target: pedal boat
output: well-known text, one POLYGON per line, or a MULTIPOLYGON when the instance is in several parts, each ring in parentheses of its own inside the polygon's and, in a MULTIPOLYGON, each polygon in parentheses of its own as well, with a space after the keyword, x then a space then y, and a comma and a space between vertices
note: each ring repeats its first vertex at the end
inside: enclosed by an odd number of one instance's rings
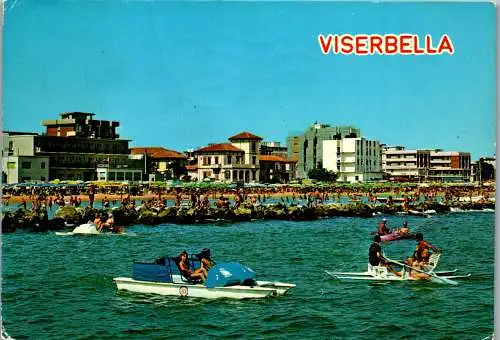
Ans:
POLYGON ((125 233, 123 232, 119 232, 103 231, 99 232, 97 229, 96 225, 92 223, 86 223, 80 225, 70 232, 56 232, 55 234, 59 236, 83 235, 125 235, 125 233))
MULTIPOLYGON (((232 262, 219 264, 212 268, 208 273, 207 279, 204 283, 188 280, 180 273, 176 257, 157 260, 153 263, 146 263, 134 262, 133 277, 118 277, 113 279, 117 286, 117 289, 140 293, 173 296, 192 297, 212 299, 222 298, 239 299, 249 299, 264 298, 283 295, 297 285, 288 283, 255 280, 255 271, 237 262, 232 262)), ((193 258, 189 259, 191 268, 199 268, 199 261, 193 258)))

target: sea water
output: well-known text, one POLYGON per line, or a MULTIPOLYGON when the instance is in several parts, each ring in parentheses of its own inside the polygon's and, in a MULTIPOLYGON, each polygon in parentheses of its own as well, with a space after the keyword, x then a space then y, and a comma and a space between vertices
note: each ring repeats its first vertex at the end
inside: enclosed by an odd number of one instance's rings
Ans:
MULTIPOLYGON (((136 339, 207 338, 211 337, 261 339, 312 339, 327 338, 372 339, 388 338, 393 339, 482 339, 493 333, 494 241, 494 213, 477 212, 437 215, 430 218, 408 217, 409 226, 414 231, 422 232, 426 240, 443 250, 437 270, 459 269, 459 274, 472 273, 472 277, 452 286, 418 282, 399 282, 378 284, 367 282, 346 283, 331 279, 324 271, 366 271, 368 249, 371 243, 371 231, 375 230, 381 218, 333 218, 307 222, 269 221, 216 225, 184 225, 134 226, 126 228, 130 236, 56 236, 54 232, 40 233, 17 232, 2 235, 2 315, 4 328, 14 339, 136 339), (215 262, 238 261, 254 269, 260 279, 295 283, 297 287, 284 296, 260 300, 203 299, 159 296, 117 291, 113 277, 131 276, 133 261, 151 261, 160 256, 174 256, 184 249, 193 254, 206 247, 210 248, 215 262)), ((382 247, 386 255, 394 259, 401 259, 411 254, 416 241, 397 241, 382 247)), ((390 227, 401 225, 405 219, 401 217, 388 217, 390 227)))

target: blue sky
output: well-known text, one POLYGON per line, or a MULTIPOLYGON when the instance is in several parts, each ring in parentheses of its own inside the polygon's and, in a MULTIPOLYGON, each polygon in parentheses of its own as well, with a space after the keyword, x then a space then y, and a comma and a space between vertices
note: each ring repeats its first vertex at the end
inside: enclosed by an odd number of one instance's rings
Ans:
POLYGON ((97 113, 95 119, 120 120, 119 134, 131 140, 131 146, 160 146, 181 151, 215 142, 226 142, 228 137, 242 131, 250 131, 270 141, 284 141, 290 133, 303 131, 315 121, 337 125, 353 125, 360 128, 364 137, 392 145, 404 145, 410 148, 435 148, 472 152, 473 159, 495 153, 496 115, 495 9, 492 3, 442 3, 282 2, 81 2, 50 0, 18 0, 5 16, 3 90, 4 130, 43 132, 40 120, 56 118, 60 112, 85 111, 97 113), (431 34, 437 38, 446 32, 451 38, 455 48, 455 55, 427 56, 359 56, 323 55, 316 40, 319 34, 395 33, 431 34))

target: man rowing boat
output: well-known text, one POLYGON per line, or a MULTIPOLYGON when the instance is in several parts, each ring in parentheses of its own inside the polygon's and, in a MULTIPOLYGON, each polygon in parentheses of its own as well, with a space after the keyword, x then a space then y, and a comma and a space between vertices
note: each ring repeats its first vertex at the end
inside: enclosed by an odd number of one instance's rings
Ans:
POLYGON ((429 249, 435 252, 440 252, 440 250, 429 243, 423 239, 423 235, 421 232, 416 234, 417 245, 414 252, 413 256, 407 260, 408 264, 413 267, 423 267, 429 263, 430 254, 429 249))
POLYGON ((381 240, 379 235, 375 235, 374 240, 374 242, 370 245, 368 257, 369 257, 369 263, 373 266, 379 266, 381 265, 387 267, 394 275, 401 276, 401 274, 392 268, 384 257, 381 252, 381 248, 380 244, 381 240))

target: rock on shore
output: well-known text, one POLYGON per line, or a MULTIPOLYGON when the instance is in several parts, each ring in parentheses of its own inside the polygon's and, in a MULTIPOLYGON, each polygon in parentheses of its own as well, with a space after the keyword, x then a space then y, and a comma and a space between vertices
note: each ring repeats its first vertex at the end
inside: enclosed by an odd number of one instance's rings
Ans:
MULTIPOLYGON (((67 229, 94 220, 96 213, 105 216, 112 210, 116 226, 126 226, 138 224, 151 225, 156 225, 164 223, 183 224, 212 223, 222 222, 226 223, 262 220, 273 220, 308 221, 321 218, 342 217, 360 217, 367 218, 378 214, 391 215, 404 213, 401 205, 393 205, 381 204, 373 206, 358 202, 346 204, 337 203, 312 205, 307 206, 278 204, 260 205, 244 205, 237 208, 210 208, 206 209, 169 207, 163 208, 149 208, 145 206, 130 208, 122 207, 105 210, 86 207, 82 208, 69 206, 62 207, 57 210, 54 219, 49 220, 46 210, 42 209, 36 212, 29 211, 21 208, 13 212, 4 213, 2 220, 2 232, 11 232, 20 229, 37 232, 67 229)), ((454 201, 441 203, 433 202, 426 202, 410 206, 409 214, 417 215, 423 214, 427 211, 434 211, 439 214, 449 212, 451 207, 463 210, 495 209, 495 203, 490 201, 474 202, 464 202, 454 201)))

